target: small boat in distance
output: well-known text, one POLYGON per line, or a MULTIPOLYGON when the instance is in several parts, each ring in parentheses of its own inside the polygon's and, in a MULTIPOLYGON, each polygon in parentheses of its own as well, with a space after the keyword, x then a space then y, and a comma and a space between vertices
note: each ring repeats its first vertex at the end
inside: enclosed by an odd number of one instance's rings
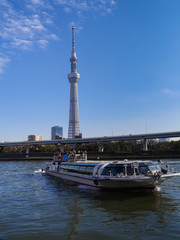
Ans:
POLYGON ((174 169, 170 169, 168 165, 160 161, 156 162, 152 161, 134 160, 112 161, 87 161, 87 154, 73 154, 73 155, 66 157, 63 161, 63 157, 61 160, 55 158, 51 163, 46 163, 45 173, 48 175, 67 180, 83 185, 85 185, 97 188, 106 189, 153 189, 167 179, 176 176, 180 176, 180 173, 176 173, 174 169))

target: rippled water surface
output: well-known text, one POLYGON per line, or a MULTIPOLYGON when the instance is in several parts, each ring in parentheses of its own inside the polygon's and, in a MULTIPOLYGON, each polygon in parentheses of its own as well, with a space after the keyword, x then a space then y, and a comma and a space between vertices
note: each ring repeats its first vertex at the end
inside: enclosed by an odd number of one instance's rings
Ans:
MULTIPOLYGON (((54 240, 58 239, 97 240, 104 240, 111 239, 116 240, 125 239, 180 239, 180 177, 175 177, 165 182, 155 191, 148 191, 140 192, 136 191, 130 192, 106 192, 76 185, 62 181, 58 181, 50 177, 42 175, 39 170, 44 167, 45 161, 10 161, 6 162, 0 162, 0 239, 9 240, 37 240, 54 240)), ((172 160, 172 165, 176 170, 180 171, 180 162, 172 160)))

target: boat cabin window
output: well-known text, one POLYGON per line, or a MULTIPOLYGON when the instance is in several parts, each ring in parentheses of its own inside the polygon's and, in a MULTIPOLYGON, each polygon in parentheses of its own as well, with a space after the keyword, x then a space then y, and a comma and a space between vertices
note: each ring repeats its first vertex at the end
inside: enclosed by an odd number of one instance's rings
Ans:
POLYGON ((65 171, 76 173, 83 174, 91 175, 93 174, 93 170, 95 166, 96 165, 89 165, 91 166, 85 165, 81 165, 77 164, 79 165, 65 164, 61 164, 61 168, 64 172, 65 171))
POLYGON ((152 172, 161 171, 161 169, 160 165, 153 163, 149 163, 145 164, 140 164, 139 166, 139 170, 140 174, 145 174, 149 172, 152 172))
POLYGON ((81 173, 85 173, 86 167, 87 166, 80 166, 79 171, 81 173))
POLYGON ((93 174, 93 171, 94 167, 90 166, 91 167, 87 167, 86 170, 86 174, 93 174))
POLYGON ((69 170, 73 171, 75 169, 75 165, 74 167, 73 165, 69 167, 69 170))
POLYGON ((67 168, 68 170, 70 166, 69 165, 61 164, 61 169, 67 170, 67 168))
POLYGON ((123 173, 124 175, 125 173, 125 169, 123 165, 122 166, 118 165, 120 166, 112 166, 112 167, 108 165, 108 166, 105 167, 102 172, 101 175, 105 175, 110 176, 110 174, 115 176, 115 175, 123 173))
POLYGON ((146 165, 141 165, 143 166, 139 166, 139 173, 141 174, 145 174, 149 171, 150 171, 148 166, 146 165))
MULTIPOLYGON (((127 166, 127 175, 134 175, 134 167, 132 168, 131 166, 127 166)), ((136 171, 136 175, 137 173, 137 168, 135 169, 136 171)))
POLYGON ((102 175, 105 175, 110 176, 110 174, 113 176, 117 176, 115 175, 119 174, 123 173, 123 175, 126 175, 126 172, 128 176, 134 175, 134 170, 136 175, 142 174, 146 174, 149 170, 150 171, 149 167, 143 163, 141 166, 141 164, 137 167, 134 168, 131 164, 127 164, 127 165, 125 168, 124 164, 110 164, 105 167, 102 172, 102 175))
POLYGON ((157 171, 161 171, 161 169, 160 165, 150 165, 149 167, 150 171, 154 172, 157 171))

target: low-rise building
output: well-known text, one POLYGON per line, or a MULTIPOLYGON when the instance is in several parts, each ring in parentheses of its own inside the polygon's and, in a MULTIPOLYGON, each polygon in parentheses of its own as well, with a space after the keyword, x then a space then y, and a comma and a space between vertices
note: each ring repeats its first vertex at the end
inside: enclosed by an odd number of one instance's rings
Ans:
POLYGON ((42 140, 42 136, 38 135, 28 135, 28 141, 41 141, 42 140))

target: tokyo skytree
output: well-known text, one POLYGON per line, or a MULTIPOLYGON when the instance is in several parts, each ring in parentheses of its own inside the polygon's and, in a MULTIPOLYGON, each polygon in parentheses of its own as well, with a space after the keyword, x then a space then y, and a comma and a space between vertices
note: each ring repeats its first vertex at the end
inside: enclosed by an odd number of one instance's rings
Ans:
POLYGON ((82 137, 81 132, 80 134, 79 115, 78 96, 78 84, 80 76, 79 72, 78 74, 77 71, 77 62, 78 60, 76 56, 75 45, 75 26, 72 26, 72 52, 70 60, 71 64, 71 73, 67 75, 70 83, 70 102, 69 119, 68 138, 75 138, 82 137))

